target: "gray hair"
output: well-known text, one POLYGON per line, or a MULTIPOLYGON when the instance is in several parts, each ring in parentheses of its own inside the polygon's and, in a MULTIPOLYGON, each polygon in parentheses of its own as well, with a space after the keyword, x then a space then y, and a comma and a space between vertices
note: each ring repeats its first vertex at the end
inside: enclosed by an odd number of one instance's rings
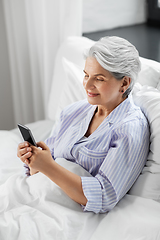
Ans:
POLYGON ((131 82, 127 90, 124 92, 123 97, 127 97, 130 93, 136 81, 139 72, 141 68, 141 64, 139 58, 139 54, 137 50, 130 42, 125 39, 119 37, 113 36, 108 36, 110 37, 106 37, 102 38, 93 45, 85 54, 85 58, 90 57, 95 57, 98 62, 103 68, 111 73, 113 77, 114 77, 118 80, 122 80, 124 76, 127 76, 131 78, 131 82))

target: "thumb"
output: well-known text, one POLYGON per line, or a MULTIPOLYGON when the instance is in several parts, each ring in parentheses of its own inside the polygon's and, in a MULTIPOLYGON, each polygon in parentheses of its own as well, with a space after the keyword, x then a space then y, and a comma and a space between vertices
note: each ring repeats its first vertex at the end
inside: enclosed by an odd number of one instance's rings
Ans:
POLYGON ((41 141, 37 143, 37 146, 41 148, 43 149, 41 150, 49 150, 50 151, 49 147, 43 142, 41 141))

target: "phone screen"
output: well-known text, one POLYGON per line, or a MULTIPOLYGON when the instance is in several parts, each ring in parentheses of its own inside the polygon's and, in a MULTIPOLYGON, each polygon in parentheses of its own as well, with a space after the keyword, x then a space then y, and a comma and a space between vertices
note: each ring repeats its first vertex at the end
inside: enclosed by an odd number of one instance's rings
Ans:
POLYGON ((32 145, 37 146, 36 143, 36 142, 32 134, 31 130, 27 127, 21 124, 18 124, 19 129, 22 135, 24 140, 27 141, 32 145))

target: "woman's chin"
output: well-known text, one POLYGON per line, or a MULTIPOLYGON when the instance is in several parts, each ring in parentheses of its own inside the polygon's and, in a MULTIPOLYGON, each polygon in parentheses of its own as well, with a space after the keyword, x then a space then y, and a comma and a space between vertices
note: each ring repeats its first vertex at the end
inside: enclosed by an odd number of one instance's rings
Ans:
POLYGON ((92 98, 87 96, 87 99, 90 104, 94 105, 98 105, 98 103, 97 99, 92 97, 92 98))

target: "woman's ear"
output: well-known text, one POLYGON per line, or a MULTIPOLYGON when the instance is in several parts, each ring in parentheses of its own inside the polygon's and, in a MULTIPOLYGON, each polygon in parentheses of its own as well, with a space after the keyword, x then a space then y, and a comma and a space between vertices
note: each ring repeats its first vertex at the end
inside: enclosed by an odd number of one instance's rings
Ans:
POLYGON ((128 88, 131 82, 131 78, 127 76, 124 76, 122 80, 121 88, 121 92, 124 93, 128 88))

